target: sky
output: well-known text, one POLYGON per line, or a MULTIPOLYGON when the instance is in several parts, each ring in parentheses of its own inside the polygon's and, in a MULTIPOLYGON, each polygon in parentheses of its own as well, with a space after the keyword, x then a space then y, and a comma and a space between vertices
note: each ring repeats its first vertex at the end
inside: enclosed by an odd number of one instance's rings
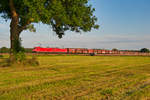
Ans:
MULTIPOLYGON (((36 46, 49 47, 70 48, 92 48, 109 49, 118 48, 116 49, 131 50, 137 50, 143 48, 150 48, 150 0, 90 0, 89 2, 96 10, 94 14, 97 16, 98 20, 97 24, 101 25, 100 26, 99 30, 94 30, 94 28, 91 32, 83 33, 85 32, 79 33, 78 33, 67 31, 65 35, 62 39, 58 39, 54 32, 51 30, 50 26, 44 25, 40 23, 36 24, 35 26, 37 31, 34 33, 27 31, 22 32, 21 35, 22 41, 22 45, 27 48, 32 48, 36 46)), ((0 19, 0 47, 4 46, 8 47, 10 46, 9 39, 9 25, 10 21, 6 22, 1 17, 0 19)))

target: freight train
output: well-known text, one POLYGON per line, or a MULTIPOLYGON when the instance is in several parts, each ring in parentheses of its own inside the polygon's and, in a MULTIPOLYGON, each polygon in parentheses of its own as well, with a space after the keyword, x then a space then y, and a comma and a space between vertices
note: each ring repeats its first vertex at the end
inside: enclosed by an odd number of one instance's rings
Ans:
POLYGON ((79 48, 63 48, 65 49, 59 48, 46 48, 36 47, 31 51, 41 53, 59 53, 74 54, 88 54, 92 53, 99 54, 110 54, 113 52, 110 50, 105 50, 97 49, 93 49, 79 48))
POLYGON ((32 51, 36 53, 46 53, 57 54, 61 54, 59 53, 64 54, 85 54, 94 55, 105 54, 103 55, 108 54, 110 54, 114 55, 112 54, 123 55, 148 55, 145 53, 146 54, 139 52, 141 51, 136 51, 122 50, 111 50, 97 49, 93 49, 79 48, 49 48, 35 47, 32 51))

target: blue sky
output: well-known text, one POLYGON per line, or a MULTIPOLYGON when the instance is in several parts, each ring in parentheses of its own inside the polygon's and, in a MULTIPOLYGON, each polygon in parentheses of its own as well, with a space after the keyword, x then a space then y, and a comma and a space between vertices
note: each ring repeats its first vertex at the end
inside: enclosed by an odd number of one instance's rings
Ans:
MULTIPOLYGON (((150 0, 90 0, 89 4, 92 4, 94 8, 96 8, 95 14, 98 18, 98 22, 97 22, 100 26, 101 27, 97 30, 93 30, 90 32, 81 34, 68 31, 67 31, 65 36, 61 39, 58 39, 54 32, 52 32, 50 27, 42 24, 41 23, 37 24, 36 25, 37 31, 36 33, 32 33, 28 31, 24 31, 21 35, 22 39, 22 43, 24 47, 33 47, 41 45, 41 46, 46 47, 70 47, 75 48, 79 47, 86 48, 101 48, 110 49, 114 48, 123 49, 139 49, 145 47, 150 49, 150 44, 149 46, 150 40, 150 0)), ((5 46, 9 47, 9 21, 6 23, 1 17, 0 20, 0 47, 5 46)))

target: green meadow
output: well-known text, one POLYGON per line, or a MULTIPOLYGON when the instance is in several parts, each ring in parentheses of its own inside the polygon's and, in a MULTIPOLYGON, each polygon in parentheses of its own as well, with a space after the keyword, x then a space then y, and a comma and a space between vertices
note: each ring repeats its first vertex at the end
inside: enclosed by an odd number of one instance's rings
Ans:
MULTIPOLYGON (((150 98, 150 57, 134 56, 64 56, 59 55, 57 56, 36 56, 40 64, 39 66, 28 66, 24 67, 20 65, 9 67, 0 67, 0 100, 149 100, 150 98)), ((0 58, 0 61, 7 57, 5 56, 4 58, 0 58)))

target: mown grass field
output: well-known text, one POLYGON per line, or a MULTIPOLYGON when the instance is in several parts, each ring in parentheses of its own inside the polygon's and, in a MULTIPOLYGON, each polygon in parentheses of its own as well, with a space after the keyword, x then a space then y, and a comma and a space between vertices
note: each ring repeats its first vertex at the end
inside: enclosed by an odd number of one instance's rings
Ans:
POLYGON ((130 56, 37 56, 41 66, 29 67, 31 66, 26 67, 22 67, 19 65, 16 67, 10 67, 0 68, 0 100, 150 100, 150 57, 130 56))

